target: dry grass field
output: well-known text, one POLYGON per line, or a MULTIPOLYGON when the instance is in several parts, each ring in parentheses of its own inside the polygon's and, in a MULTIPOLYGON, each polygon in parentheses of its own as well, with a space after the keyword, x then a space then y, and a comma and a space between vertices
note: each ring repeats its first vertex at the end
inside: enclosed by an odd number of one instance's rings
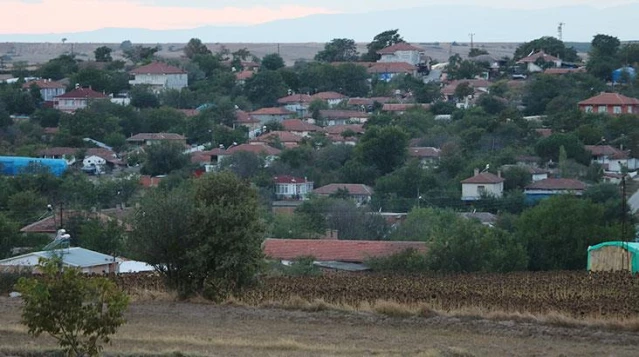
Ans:
MULTIPOLYGON (((364 311, 337 311, 333 309, 291 309, 219 305, 199 303, 180 303, 163 301, 139 301, 132 303, 127 314, 127 322, 104 351, 106 355, 239 356, 477 356, 636 356, 639 343, 639 335, 631 332, 609 331, 590 328, 561 327, 530 322, 510 320, 497 321, 486 319, 431 315, 426 317, 412 316, 402 317, 364 311)), ((43 337, 36 339, 29 337, 19 321, 20 303, 18 299, 0 298, 0 356, 36 356, 55 349, 55 343, 49 338, 43 337)))
MULTIPOLYGON (((120 44, 109 43, 10 43, 0 43, 0 56, 7 55, 11 57, 13 61, 25 61, 31 64, 43 63, 64 53, 74 52, 81 60, 93 60, 93 51, 100 46, 107 46, 114 49, 114 58, 122 58, 122 53, 119 48, 120 44)), ((232 51, 242 48, 246 48, 253 54, 259 57, 272 53, 279 52, 287 63, 291 64, 300 59, 312 59, 319 50, 323 49, 324 43, 228 43, 224 44, 216 43, 207 45, 213 52, 218 51, 222 45, 232 51)), ((452 44, 448 43, 416 43, 424 48, 429 56, 441 62, 446 60, 450 54, 458 53, 463 56, 467 55, 471 46, 467 43, 452 44)), ((479 43, 475 45, 486 50, 495 57, 512 56, 518 44, 514 43, 479 43)), ((179 58, 183 53, 184 43, 167 43, 161 44, 161 50, 158 55, 164 58, 179 58)), ((360 52, 366 52, 366 44, 360 43, 358 47, 360 52)), ((148 47, 156 44, 147 44, 148 47)))

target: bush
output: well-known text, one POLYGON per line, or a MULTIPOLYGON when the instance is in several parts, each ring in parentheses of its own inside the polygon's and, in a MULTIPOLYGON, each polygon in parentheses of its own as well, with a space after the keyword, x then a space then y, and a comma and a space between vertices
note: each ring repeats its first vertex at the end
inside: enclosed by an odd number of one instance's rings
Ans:
POLYGON ((83 276, 80 270, 73 268, 66 268, 61 272, 59 258, 45 260, 41 259, 37 268, 43 275, 35 278, 21 278, 18 282, 17 287, 24 301, 22 312, 23 323, 28 327, 28 333, 37 337, 44 332, 53 337, 69 356, 97 356, 102 348, 101 344, 110 342, 109 336, 114 334, 119 326, 125 322, 123 314, 128 304, 128 298, 125 293, 119 290, 115 283, 105 278, 91 278, 83 276))
POLYGON ((366 261, 366 265, 370 267, 373 271, 378 272, 405 273, 409 273, 422 272, 428 270, 428 263, 425 255, 416 250, 411 248, 399 253, 387 257, 375 258, 371 258, 366 261))

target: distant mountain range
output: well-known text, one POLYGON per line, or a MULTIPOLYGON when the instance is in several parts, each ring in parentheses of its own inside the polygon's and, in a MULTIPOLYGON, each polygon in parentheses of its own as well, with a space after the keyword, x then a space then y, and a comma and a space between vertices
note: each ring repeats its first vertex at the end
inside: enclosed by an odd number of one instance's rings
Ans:
POLYGON ((317 15, 294 19, 275 21, 258 25, 229 27, 209 26, 179 30, 153 30, 134 28, 107 28, 85 32, 50 34, 0 34, 0 42, 58 42, 65 37, 70 42, 83 42, 118 43, 124 40, 129 40, 135 43, 175 43, 186 42, 191 38, 196 37, 207 43, 223 43, 326 42, 334 38, 351 38, 359 42, 368 42, 378 33, 388 29, 398 28, 407 41, 422 42, 452 41, 469 42, 469 33, 475 33, 474 40, 480 42, 520 42, 544 36, 557 36, 558 22, 565 22, 564 39, 568 41, 589 42, 598 32, 612 35, 624 40, 632 40, 638 37, 635 26, 639 15, 639 3, 601 9, 585 6, 574 6, 535 10, 500 9, 478 6, 430 6, 411 9, 377 12, 317 15))

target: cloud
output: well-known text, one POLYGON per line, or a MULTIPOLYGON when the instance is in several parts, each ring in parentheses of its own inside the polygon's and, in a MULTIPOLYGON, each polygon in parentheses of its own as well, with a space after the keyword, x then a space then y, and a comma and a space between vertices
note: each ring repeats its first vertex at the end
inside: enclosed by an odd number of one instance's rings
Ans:
POLYGON ((0 25, 0 33, 47 33, 85 31, 108 27, 162 29, 192 28, 205 25, 248 25, 262 23, 280 19, 295 18, 316 14, 330 13, 335 12, 322 7, 310 7, 297 5, 257 6, 246 8, 231 6, 219 8, 198 8, 166 5, 160 6, 122 0, 43 0, 38 3, 30 0, 26 4, 24 0, 0 0, 0 12, 4 15, 0 25), (14 16, 8 14, 21 15, 14 16))

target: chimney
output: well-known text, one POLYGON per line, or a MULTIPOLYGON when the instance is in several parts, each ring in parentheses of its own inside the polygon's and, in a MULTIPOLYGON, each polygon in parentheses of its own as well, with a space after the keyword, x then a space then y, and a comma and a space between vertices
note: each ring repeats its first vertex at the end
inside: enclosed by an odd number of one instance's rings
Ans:
POLYGON ((500 179, 502 177, 502 173, 501 170, 499 170, 497 171, 497 175, 500 179))
POLYGON ((327 240, 338 240, 338 230, 327 229, 324 236, 320 239, 327 240))
POLYGON ((474 170, 474 176, 480 175, 479 174, 479 170, 480 169, 476 168, 474 170))

